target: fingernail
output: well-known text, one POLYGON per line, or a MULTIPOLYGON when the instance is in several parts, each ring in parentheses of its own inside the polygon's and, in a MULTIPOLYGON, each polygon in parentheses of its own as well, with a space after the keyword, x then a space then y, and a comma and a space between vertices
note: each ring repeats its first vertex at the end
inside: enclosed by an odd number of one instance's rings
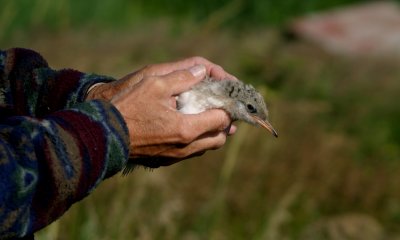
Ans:
POLYGON ((237 127, 235 125, 231 125, 230 130, 228 133, 229 137, 230 136, 234 135, 237 130, 237 127))
POLYGON ((190 68, 189 67, 189 71, 193 74, 192 75, 197 78, 200 77, 204 77, 206 73, 206 69, 204 65, 196 65, 190 68))

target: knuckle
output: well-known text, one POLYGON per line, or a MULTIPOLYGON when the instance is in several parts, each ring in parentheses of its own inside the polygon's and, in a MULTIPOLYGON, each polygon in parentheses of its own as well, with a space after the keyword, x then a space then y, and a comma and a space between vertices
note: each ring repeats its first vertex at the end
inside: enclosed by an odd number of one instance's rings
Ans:
POLYGON ((214 149, 214 150, 219 148, 223 146, 226 142, 227 137, 225 136, 227 135, 222 132, 220 133, 219 133, 215 140, 214 146, 211 148, 214 149))
POLYGON ((170 74, 169 77, 175 81, 179 81, 184 80, 187 75, 185 74, 190 72, 182 70, 181 70, 179 71, 177 71, 170 74))
POLYGON ((188 130, 184 128, 181 128, 180 132, 180 136, 181 142, 187 144, 191 142, 192 142, 193 138, 192 136, 193 134, 188 130))
POLYGON ((228 113, 224 111, 220 111, 221 113, 218 118, 218 122, 220 127, 219 130, 221 131, 226 129, 231 124, 231 120, 229 115, 228 113))
POLYGON ((194 76, 188 71, 181 71, 180 74, 177 75, 177 80, 181 81, 185 81, 189 80, 194 79, 194 76))
POLYGON ((216 64, 215 63, 212 67, 214 71, 221 72, 225 72, 224 68, 221 66, 216 64))
POLYGON ((153 76, 151 77, 146 78, 147 82, 149 85, 149 87, 156 89, 163 89, 167 86, 165 86, 165 83, 166 82, 162 81, 162 79, 158 77, 153 76))
POLYGON ((193 133, 190 129, 187 124, 181 123, 178 127, 179 131, 178 132, 179 138, 182 143, 187 144, 193 141, 194 138, 193 133))
POLYGON ((225 71, 223 67, 219 65, 216 64, 214 67, 220 71, 225 71))
POLYGON ((189 74, 190 76, 190 71, 187 69, 177 69, 179 70, 175 70, 168 74, 168 76, 169 76, 173 78, 184 78, 188 76, 189 74))

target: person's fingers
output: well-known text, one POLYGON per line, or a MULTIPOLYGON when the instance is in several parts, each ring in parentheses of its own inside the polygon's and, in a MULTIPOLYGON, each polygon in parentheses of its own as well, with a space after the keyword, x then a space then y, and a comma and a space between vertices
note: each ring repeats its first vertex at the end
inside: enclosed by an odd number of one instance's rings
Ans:
POLYGON ((221 66, 217 65, 211 65, 207 74, 215 79, 220 80, 228 79, 229 80, 238 80, 236 77, 226 72, 221 66))
POLYGON ((171 92, 169 92, 173 95, 177 95, 188 90, 194 85, 204 79, 206 70, 204 66, 202 65, 197 65, 187 70, 185 70, 175 71, 166 75, 164 75, 162 81, 164 81, 166 85, 171 92))
POLYGON ((237 79, 236 77, 224 71, 224 69, 220 66, 202 57, 196 56, 194 57, 188 58, 181 60, 173 62, 157 64, 148 66, 143 69, 143 74, 148 76, 163 75, 167 74, 174 71, 183 70, 188 69, 196 65, 204 65, 206 69, 206 74, 215 78, 216 79, 237 79))
POLYGON ((182 145, 182 147, 177 147, 166 150, 160 154, 165 157, 170 157, 179 159, 183 159, 197 154, 208 150, 212 150, 217 149, 221 147, 225 144, 226 140, 226 133, 222 131, 218 132, 210 133, 205 134, 194 141, 186 145, 182 145))
POLYGON ((134 72, 133 72, 121 78, 117 81, 114 82, 114 85, 121 90, 127 88, 127 87, 131 87, 143 80, 144 75, 143 71, 139 70, 134 72))
POLYGON ((231 136, 235 134, 237 130, 237 126, 232 124, 229 129, 228 136, 231 136))
POLYGON ((216 65, 204 58, 200 57, 190 57, 192 58, 188 58, 172 62, 156 64, 147 66, 143 69, 145 73, 145 74, 152 75, 164 75, 174 71, 176 71, 188 69, 196 65, 202 65, 206 66, 207 70, 207 74, 208 72, 209 74, 208 69, 211 65, 216 65))
POLYGON ((200 64, 205 66, 207 70, 207 75, 212 77, 216 79, 231 79, 236 80, 238 79, 234 76, 228 73, 220 66, 211 62, 208 60, 202 57, 193 57, 187 59, 181 60, 178 64, 191 66, 192 65, 200 65, 200 64))
MULTIPOLYGON (((147 152, 152 152, 153 158, 157 160, 157 165, 162 166, 167 166, 185 159, 204 154, 208 150, 218 149, 224 145, 226 141, 227 135, 223 130, 219 132, 207 133, 202 135, 197 139, 193 141, 188 144, 169 144, 165 145, 160 148, 160 145, 147 146, 142 148, 142 151, 147 152)), ((132 159, 148 158, 150 156, 146 154, 139 155, 131 154, 132 159)), ((143 165, 148 165, 144 162, 142 162, 143 165)), ((152 161, 151 159, 148 160, 152 161)))
POLYGON ((220 109, 211 109, 198 114, 182 114, 183 121, 184 127, 190 129, 192 133, 196 134, 187 139, 188 140, 195 139, 201 135, 205 133, 210 132, 222 131, 227 128, 231 124, 231 120, 228 114, 224 111, 220 109))
POLYGON ((176 66, 178 66, 184 69, 189 68, 192 66, 197 65, 203 65, 205 66, 207 71, 207 75, 211 76, 217 79, 223 79, 230 78, 228 77, 234 78, 233 76, 225 72, 223 68, 219 65, 215 64, 208 60, 202 57, 196 56, 197 57, 193 57, 185 59, 175 62, 176 66))

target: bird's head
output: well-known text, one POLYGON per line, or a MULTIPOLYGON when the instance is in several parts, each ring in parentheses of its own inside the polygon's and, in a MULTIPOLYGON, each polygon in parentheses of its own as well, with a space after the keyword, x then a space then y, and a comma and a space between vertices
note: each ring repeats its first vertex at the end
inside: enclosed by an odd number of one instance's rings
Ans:
POLYGON ((234 120, 242 120, 248 123, 255 125, 259 125, 272 133, 276 137, 278 136, 277 133, 269 122, 268 119, 268 111, 263 96, 252 86, 244 83, 240 81, 227 81, 226 86, 226 92, 230 98, 234 100, 235 106, 230 112, 231 116, 234 120))

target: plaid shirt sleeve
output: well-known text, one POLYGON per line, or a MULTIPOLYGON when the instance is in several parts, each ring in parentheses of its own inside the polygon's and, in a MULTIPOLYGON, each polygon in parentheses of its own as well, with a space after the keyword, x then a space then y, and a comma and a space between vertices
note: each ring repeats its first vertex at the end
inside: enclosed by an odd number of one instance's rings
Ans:
POLYGON ((124 120, 116 108, 108 102, 98 100, 84 101, 87 91, 94 83, 114 81, 112 78, 91 74, 87 74, 68 69, 57 71, 50 68, 45 60, 36 52, 25 49, 11 49, 0 52, 0 239, 13 239, 30 235, 57 219, 73 204, 86 196, 103 180, 119 172, 125 165, 128 158, 129 134, 124 120))

